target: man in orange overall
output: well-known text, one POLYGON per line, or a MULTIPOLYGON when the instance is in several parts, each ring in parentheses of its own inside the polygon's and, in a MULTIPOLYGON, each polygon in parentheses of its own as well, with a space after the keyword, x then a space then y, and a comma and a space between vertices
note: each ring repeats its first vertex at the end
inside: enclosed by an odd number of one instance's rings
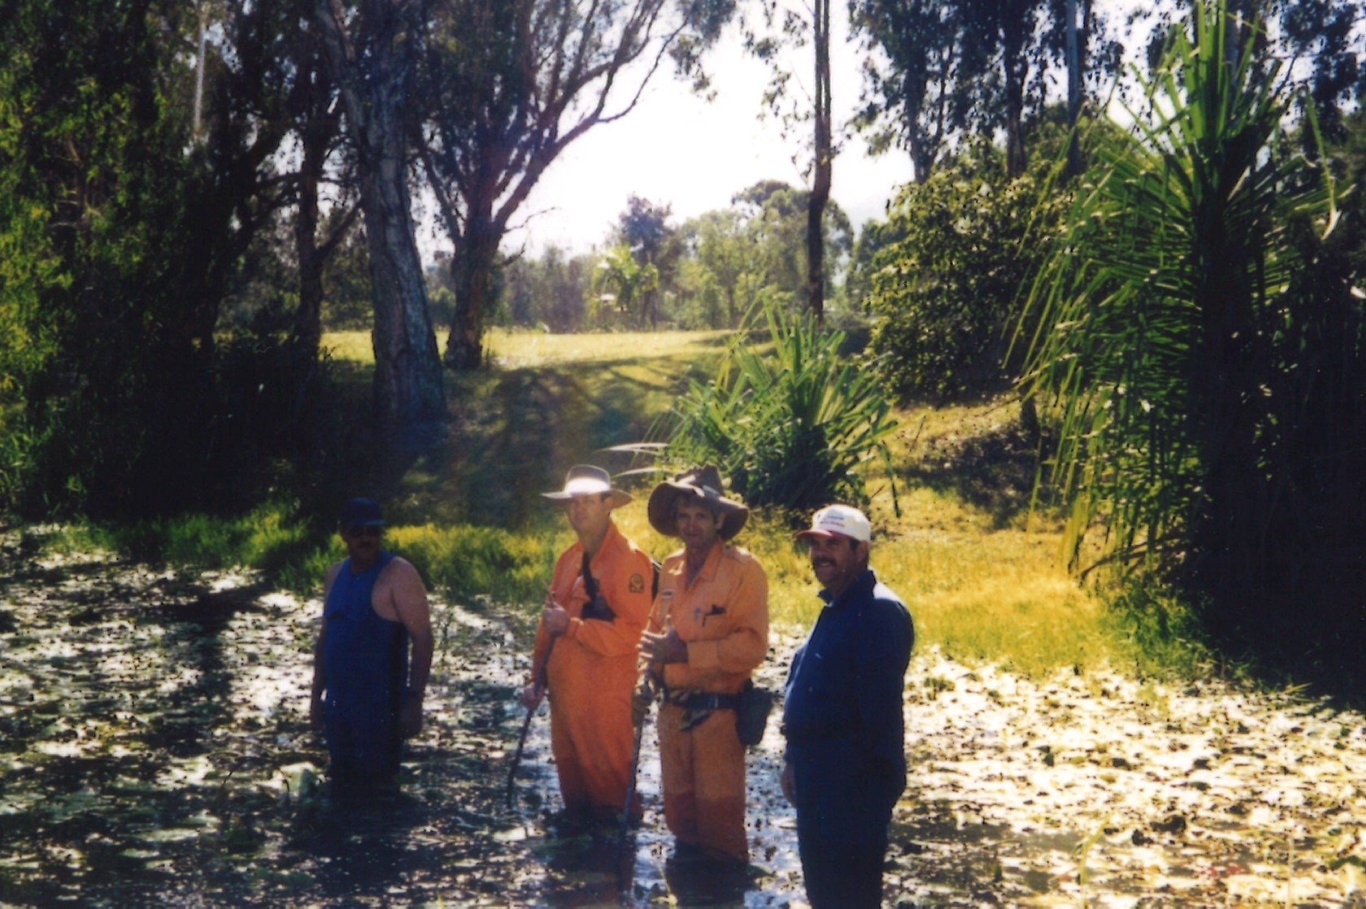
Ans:
POLYGON ((737 735, 735 705, 752 671, 766 656, 768 645, 767 575, 752 554, 729 543, 747 521, 748 508, 722 496, 722 480, 715 466, 691 470, 656 486, 649 498, 648 518, 659 533, 680 538, 685 548, 664 560, 659 589, 640 648, 656 677, 664 681, 664 697, 657 722, 666 823, 676 839, 678 858, 700 857, 728 864, 744 864, 749 856, 745 827, 745 749, 737 735))
POLYGON ((631 703, 637 677, 638 644, 647 620, 652 592, 653 565, 649 556, 619 531, 611 517, 612 510, 631 501, 631 496, 611 485, 610 475, 601 468, 583 465, 570 468, 563 490, 542 495, 561 503, 578 540, 559 557, 536 637, 530 680, 521 695, 528 710, 535 710, 549 690, 552 747, 565 808, 564 825, 568 830, 615 819, 625 806, 634 749, 631 703))

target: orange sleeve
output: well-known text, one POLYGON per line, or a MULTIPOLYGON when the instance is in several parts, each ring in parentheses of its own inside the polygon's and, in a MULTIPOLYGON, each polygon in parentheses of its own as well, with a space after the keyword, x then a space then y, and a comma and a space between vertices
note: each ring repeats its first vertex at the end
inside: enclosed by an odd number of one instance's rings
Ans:
MULTIPOLYGON (((574 574, 578 569, 577 557, 573 557, 576 547, 571 546, 557 559, 550 587, 550 595, 557 602, 566 605, 565 601, 572 589, 574 574)), ((533 650, 531 671, 533 680, 545 678, 545 664, 551 639, 542 619, 538 624, 533 650)))

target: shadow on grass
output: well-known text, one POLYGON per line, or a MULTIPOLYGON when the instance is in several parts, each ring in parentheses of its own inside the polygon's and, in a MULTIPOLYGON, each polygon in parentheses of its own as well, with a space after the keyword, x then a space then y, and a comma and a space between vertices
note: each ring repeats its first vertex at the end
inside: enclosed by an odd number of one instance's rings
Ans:
POLYGON ((909 486, 923 486, 942 493, 952 493, 965 502, 990 514, 995 528, 1007 527, 1030 508, 1038 469, 1040 446, 1022 426, 1016 417, 968 434, 939 435, 921 441, 912 461, 898 472, 900 479, 909 486))
POLYGON ((560 488, 566 470, 575 463, 599 463, 615 473, 633 466, 624 455, 603 451, 611 446, 644 441, 691 377, 701 377, 698 369, 667 358, 652 363, 622 356, 614 360, 582 361, 487 372, 460 377, 451 385, 453 423, 446 448, 415 463, 404 479, 404 500, 424 503, 422 521, 487 523, 518 528, 539 519, 545 510, 541 492, 560 488))

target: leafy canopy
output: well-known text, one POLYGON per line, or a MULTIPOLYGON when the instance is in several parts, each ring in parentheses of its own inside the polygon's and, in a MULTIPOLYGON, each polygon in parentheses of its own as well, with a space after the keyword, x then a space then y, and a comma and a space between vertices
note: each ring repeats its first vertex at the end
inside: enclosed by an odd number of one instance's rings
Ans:
POLYGON ((1291 101, 1279 87, 1277 67, 1258 68, 1255 35, 1235 55, 1224 3, 1194 3, 1187 29, 1175 30, 1163 63, 1143 82, 1146 107, 1129 111, 1134 132, 1111 135, 1079 192, 1078 201, 1032 294, 1027 318, 1038 318, 1029 353, 1031 392, 1059 409, 1062 439, 1052 473, 1075 506, 1070 536, 1074 552, 1097 521, 1106 531, 1105 555, 1127 564, 1153 557, 1159 565, 1222 563, 1221 574, 1253 574, 1269 540, 1259 535, 1271 519, 1266 458, 1275 451, 1287 404, 1273 389, 1286 389, 1307 303, 1290 292, 1306 264, 1290 228, 1299 222, 1327 231, 1336 215, 1331 187, 1281 132, 1291 101))

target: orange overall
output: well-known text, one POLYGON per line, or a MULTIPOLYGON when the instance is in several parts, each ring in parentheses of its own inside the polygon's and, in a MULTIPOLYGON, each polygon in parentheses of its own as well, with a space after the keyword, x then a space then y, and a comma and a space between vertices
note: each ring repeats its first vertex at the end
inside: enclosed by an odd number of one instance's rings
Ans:
POLYGON ((684 553, 677 552, 666 559, 660 576, 660 589, 651 614, 651 631, 661 632, 672 626, 687 645, 687 661, 666 664, 664 681, 666 692, 658 720, 662 784, 667 825, 681 845, 696 847, 710 857, 747 862, 748 845, 745 833, 745 752, 737 733, 733 709, 697 710, 682 704, 692 694, 738 694, 753 669, 767 656, 768 639, 767 578, 758 561, 745 550, 716 541, 697 577, 687 584, 684 553))
MULTIPOLYGON (((634 749, 631 701, 637 677, 637 647, 649 613, 653 570, 651 559, 612 524, 589 567, 600 594, 615 615, 611 620, 581 617, 588 599, 582 574, 583 546, 577 542, 563 553, 556 564, 551 589, 552 598, 571 615, 570 625, 551 651, 546 679, 550 706, 552 746, 564 805, 571 812, 591 812, 600 817, 611 817, 623 808, 634 749)), ((551 638, 542 624, 538 631, 533 655, 532 678, 539 678, 551 638)))

